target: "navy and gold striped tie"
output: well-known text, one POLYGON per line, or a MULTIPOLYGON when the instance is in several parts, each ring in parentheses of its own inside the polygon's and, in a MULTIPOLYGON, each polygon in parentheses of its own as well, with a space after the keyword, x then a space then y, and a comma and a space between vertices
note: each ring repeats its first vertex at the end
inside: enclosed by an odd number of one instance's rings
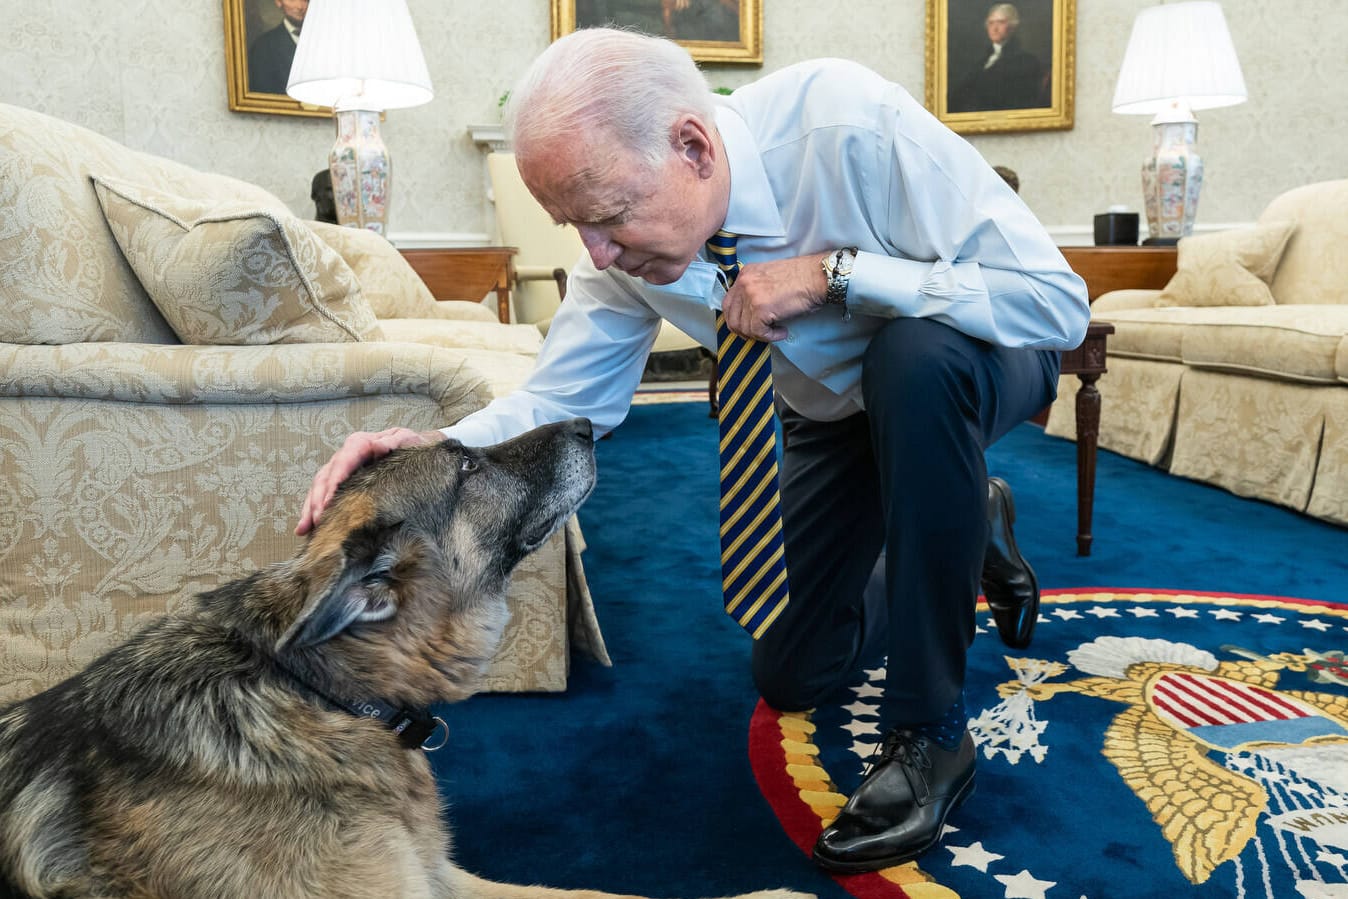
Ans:
MULTIPOLYGON (((725 611, 757 639, 765 632, 789 601, 780 512, 769 344, 731 333, 722 314, 718 314, 718 383, 721 481, 720 534, 725 611)), ((717 262, 727 287, 732 285, 741 268, 736 255, 736 235, 720 230, 707 244, 711 259, 717 262)))

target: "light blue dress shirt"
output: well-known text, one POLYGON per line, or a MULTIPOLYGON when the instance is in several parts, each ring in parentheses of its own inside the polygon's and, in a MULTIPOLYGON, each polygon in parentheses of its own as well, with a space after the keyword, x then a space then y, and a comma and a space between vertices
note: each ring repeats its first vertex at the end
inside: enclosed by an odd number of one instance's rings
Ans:
MULTIPOLYGON (((848 245, 860 248, 848 292, 849 319, 831 305, 785 323, 790 335, 771 347, 776 390, 795 410, 812 419, 833 420, 861 410, 861 359, 873 335, 887 320, 901 316, 934 318, 978 339, 1005 346, 1063 350, 1080 344, 1090 317, 1085 287, 1030 210, 967 142, 942 125, 903 89, 858 64, 840 60, 816 60, 784 68, 721 99, 716 118, 732 178, 725 229, 739 235, 738 256, 745 263, 829 252, 848 245)), ((535 371, 524 386, 443 431, 468 445, 490 445, 547 422, 587 416, 601 435, 622 423, 663 317, 707 348, 715 350, 715 316, 724 294, 712 262, 696 260, 676 283, 649 285, 612 267, 600 273, 586 257, 571 272, 567 295, 549 329, 535 371)))

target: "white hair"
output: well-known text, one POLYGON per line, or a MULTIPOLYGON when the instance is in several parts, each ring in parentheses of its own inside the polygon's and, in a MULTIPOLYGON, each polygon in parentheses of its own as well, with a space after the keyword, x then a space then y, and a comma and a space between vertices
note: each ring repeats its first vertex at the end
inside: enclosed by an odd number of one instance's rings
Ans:
POLYGON ((1007 20, 1009 26, 1014 29, 1019 27, 1020 21, 1020 17, 1017 7, 1011 3, 997 3, 989 10, 988 19, 1000 12, 1007 20))
POLYGON ((685 50, 676 43, 630 30, 611 28, 594 28, 578 30, 554 42, 537 58, 512 90, 504 111, 505 135, 517 147, 548 147, 559 139, 580 140, 610 139, 651 168, 661 166, 674 150, 673 125, 684 114, 693 114, 712 124, 715 105, 708 81, 685 50))

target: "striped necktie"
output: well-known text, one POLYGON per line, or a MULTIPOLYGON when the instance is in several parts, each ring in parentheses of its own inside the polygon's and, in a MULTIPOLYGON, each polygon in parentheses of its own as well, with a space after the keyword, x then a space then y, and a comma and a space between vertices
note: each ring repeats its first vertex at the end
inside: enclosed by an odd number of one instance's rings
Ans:
MULTIPOLYGON (((720 534, 725 611, 756 638, 763 634, 789 601, 779 500, 773 397, 769 344, 731 333, 722 314, 718 313, 718 382, 721 483, 720 534)), ((720 231, 706 243, 711 259, 717 263, 726 286, 732 285, 741 267, 736 254, 736 235, 720 231)))

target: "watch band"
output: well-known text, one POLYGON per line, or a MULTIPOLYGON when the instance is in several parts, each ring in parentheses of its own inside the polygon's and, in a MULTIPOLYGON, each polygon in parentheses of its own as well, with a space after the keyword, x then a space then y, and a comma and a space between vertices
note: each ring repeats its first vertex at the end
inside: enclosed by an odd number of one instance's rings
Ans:
POLYGON ((846 302, 852 272, 858 251, 856 247, 844 247, 825 255, 821 261, 821 266, 827 278, 827 287, 824 301, 826 305, 837 305, 842 307, 844 320, 850 320, 851 314, 846 302))

